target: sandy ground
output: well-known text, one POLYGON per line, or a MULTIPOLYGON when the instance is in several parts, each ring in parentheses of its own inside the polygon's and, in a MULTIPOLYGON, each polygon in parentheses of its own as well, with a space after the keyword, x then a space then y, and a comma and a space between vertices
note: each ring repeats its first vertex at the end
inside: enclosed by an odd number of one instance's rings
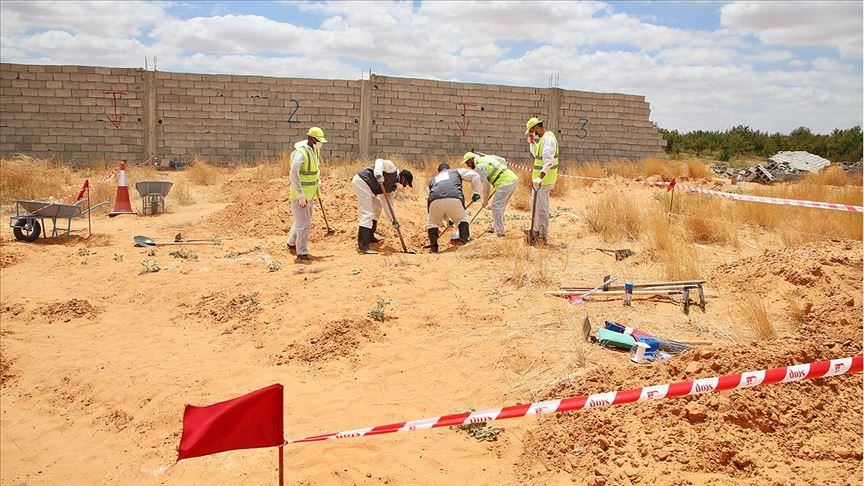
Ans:
MULTIPOLYGON (((579 188, 555 200, 551 248, 526 250, 519 237, 529 214, 513 209, 508 215, 506 240, 485 235, 465 247, 437 254, 402 255, 394 232, 385 224, 381 256, 356 255, 356 206, 347 176, 325 180, 326 211, 335 235, 325 236, 321 212, 316 210, 310 265, 296 265, 284 245, 291 219, 284 180, 262 181, 245 168, 213 186, 195 188, 196 205, 180 206, 168 199, 169 213, 152 217, 94 217, 94 237, 86 239, 86 223, 75 222, 75 237, 57 242, 21 243, 3 230, 0 343, 2 375, 0 478, 3 484, 274 484, 276 477, 276 449, 237 451, 175 463, 184 405, 216 403, 276 382, 285 385, 285 431, 290 438, 548 398, 603 391, 846 356, 862 352, 861 242, 825 241, 782 250, 754 236, 739 248, 699 245, 699 270, 710 280, 708 308, 685 313, 673 302, 638 300, 629 309, 618 302, 595 302, 581 308, 542 293, 564 284, 594 284, 610 273, 622 280, 657 280, 660 270, 635 242, 608 243, 589 232, 581 217, 585 207, 604 187, 579 188), (580 342, 581 323, 586 313, 595 325, 612 319, 674 339, 713 342, 665 363, 642 367, 630 364, 626 355, 580 342), (169 242, 178 231, 188 238, 220 235, 222 246, 193 246, 197 260, 170 256, 178 247, 162 247, 153 255, 132 245, 134 234, 169 242), (761 295, 780 338, 757 342, 740 309, 740 299, 749 293, 761 295), (619 263, 594 247, 632 247, 637 255, 619 263), (383 323, 367 317, 380 298, 389 300, 383 323), (144 259, 157 260, 160 272, 140 274, 144 259), (805 310, 793 314, 791 301, 805 310), (552 270, 540 271, 541 258, 552 270)), ((697 484, 861 484, 862 385, 860 375, 652 403, 492 423, 504 429, 496 442, 481 442, 460 431, 444 429, 285 447, 288 484, 697 484)), ((425 202, 418 190, 396 202, 408 244, 417 251, 425 241, 425 202)), ((620 188, 648 201, 656 190, 634 185, 620 188)), ((474 231, 489 224, 482 214, 474 231)))

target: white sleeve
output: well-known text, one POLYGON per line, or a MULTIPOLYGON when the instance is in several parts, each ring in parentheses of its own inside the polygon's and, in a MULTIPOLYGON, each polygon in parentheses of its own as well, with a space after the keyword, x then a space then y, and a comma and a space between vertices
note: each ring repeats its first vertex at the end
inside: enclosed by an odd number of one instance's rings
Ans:
POLYGON ((460 176, 464 179, 468 179, 471 184, 473 193, 476 194, 481 194, 481 187, 483 186, 480 175, 474 170, 462 168, 457 169, 460 176))
POLYGON ((376 159, 374 167, 373 172, 376 178, 382 177, 384 172, 391 173, 397 172, 397 169, 395 165, 392 161, 385 159, 376 159))
POLYGON ((302 194, 302 185, 300 179, 300 170, 305 160, 303 155, 300 149, 297 149, 291 161, 289 177, 291 186, 296 194, 302 194))
POLYGON ((552 139, 550 136, 546 141, 544 141, 542 157, 543 162, 543 166, 542 173, 547 174, 551 171, 555 161, 555 155, 557 148, 557 140, 552 139))
POLYGON ((476 168, 476 165, 474 171, 479 175, 481 182, 481 193, 484 200, 489 197, 489 194, 491 190, 491 185, 488 179, 488 175, 485 170, 485 166, 482 168, 476 168))

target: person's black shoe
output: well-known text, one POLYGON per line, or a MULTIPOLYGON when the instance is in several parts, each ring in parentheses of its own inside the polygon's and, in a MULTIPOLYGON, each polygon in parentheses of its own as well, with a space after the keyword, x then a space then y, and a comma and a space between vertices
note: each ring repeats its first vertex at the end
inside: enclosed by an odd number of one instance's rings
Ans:
POLYGON ((432 253, 437 253, 439 249, 438 243, 439 233, 439 228, 433 228, 427 229, 427 232, 430 243, 429 248, 432 253))
POLYGON ((470 238, 469 226, 469 222, 465 221, 466 222, 460 222, 458 226, 459 236, 459 240, 464 244, 468 242, 470 238))
POLYGON ((371 241, 372 233, 371 229, 360 226, 358 230, 358 249, 361 254, 374 254, 378 253, 368 248, 371 241))
POLYGON ((372 229, 371 227, 372 234, 371 238, 370 243, 378 243, 382 242, 385 238, 380 238, 375 234, 377 230, 378 221, 377 220, 373 220, 372 229))
POLYGON ((309 263, 312 261, 311 260, 308 254, 298 254, 296 258, 297 262, 300 263, 309 263))

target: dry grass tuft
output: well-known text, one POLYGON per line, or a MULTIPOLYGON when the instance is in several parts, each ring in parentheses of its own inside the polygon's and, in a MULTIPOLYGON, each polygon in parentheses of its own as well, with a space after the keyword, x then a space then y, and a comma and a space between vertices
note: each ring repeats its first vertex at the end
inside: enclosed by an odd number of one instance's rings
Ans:
POLYGON ((816 174, 808 174, 802 182, 810 184, 826 186, 845 186, 850 184, 850 179, 845 170, 839 166, 833 165, 827 167, 818 173, 816 174))
POLYGON ((216 183, 219 177, 219 173, 218 169, 207 162, 201 159, 196 156, 193 160, 193 162, 187 171, 186 170, 188 179, 193 185, 202 185, 207 186, 216 183))
POLYGON ((283 168, 281 163, 264 163, 256 166, 250 178, 257 181, 268 181, 282 177, 283 173, 283 168))
POLYGON ((181 206, 186 206, 194 204, 196 201, 189 186, 183 182, 177 182, 172 187, 170 194, 171 199, 181 206))
POLYGON ((652 211, 643 220, 644 244, 652 260, 662 263, 664 271, 664 277, 673 280, 695 279, 701 276, 698 266, 698 255, 695 248, 687 240, 678 227, 670 224, 665 215, 659 211, 652 211))
POLYGON ((696 179, 709 178, 709 179, 713 177, 713 172, 709 166, 697 160, 688 160, 685 161, 687 172, 686 176, 692 178, 696 179))
POLYGON ((651 157, 645 159, 642 165, 642 175, 647 177, 654 176, 661 176, 667 178, 676 177, 681 175, 681 164, 677 162, 651 157))
POLYGON ((758 295, 750 294, 743 299, 742 308, 746 325, 752 332, 756 339, 761 340, 773 339, 777 337, 777 333, 769 319, 762 300, 758 295))
POLYGON ((73 191, 72 187, 77 183, 79 187, 83 182, 83 177, 79 183, 78 178, 70 166, 46 160, 19 155, 11 159, 0 159, 0 203, 6 204, 16 200, 32 199, 39 200, 46 200, 52 197, 58 198, 65 196, 73 191))
POLYGON ((637 239, 642 231, 642 220, 644 216, 639 205, 632 196, 625 193, 605 192, 594 203, 586 208, 583 218, 593 232, 601 234, 605 239, 611 241, 625 239, 637 239))
POLYGON ((551 284, 553 279, 549 269, 550 266, 544 262, 548 253, 526 245, 519 239, 512 239, 510 244, 512 268, 511 274, 507 277, 506 281, 520 288, 527 286, 547 286, 551 284))

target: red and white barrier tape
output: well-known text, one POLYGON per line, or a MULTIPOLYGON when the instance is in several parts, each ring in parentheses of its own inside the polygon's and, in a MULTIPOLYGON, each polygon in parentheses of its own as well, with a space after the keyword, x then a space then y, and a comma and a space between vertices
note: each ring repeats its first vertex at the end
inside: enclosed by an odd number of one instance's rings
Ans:
POLYGON ((535 415, 541 415, 645 401, 724 391, 780 383, 792 382, 862 372, 862 355, 852 357, 754 371, 669 384, 550 400, 506 407, 395 423, 289 440, 285 444, 309 442, 370 436, 382 434, 479 423, 535 415))
MULTIPOLYGON (((699 187, 679 184, 677 187, 688 192, 699 193, 728 199, 761 203, 835 210, 850 212, 864 212, 864 207, 837 203, 833 203, 817 201, 801 200, 777 198, 733 193, 706 189, 699 187)), ((642 182, 640 181, 623 180, 608 178, 601 178, 582 176, 563 174, 559 173, 559 177, 587 180, 610 182, 642 182)), ((532 168, 518 164, 508 162, 508 166, 517 168, 524 171, 531 172, 532 168)), ((663 187, 667 186, 669 182, 643 182, 648 185, 663 187)))

